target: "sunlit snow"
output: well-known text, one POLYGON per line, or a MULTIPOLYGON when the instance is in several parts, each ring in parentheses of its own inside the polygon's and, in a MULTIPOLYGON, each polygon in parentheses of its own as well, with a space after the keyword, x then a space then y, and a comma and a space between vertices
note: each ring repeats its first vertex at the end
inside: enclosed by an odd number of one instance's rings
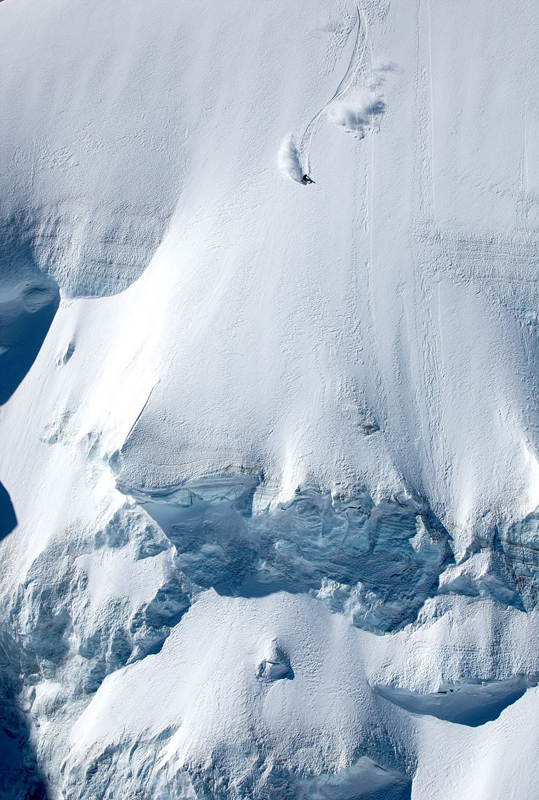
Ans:
POLYGON ((539 572, 539 78, 537 64, 539 8, 533 0, 511 5, 497 0, 368 0, 359 7, 345 0, 247 2, 7 0, 0 3, 0 540, 0 800, 519 800, 538 796, 539 572))

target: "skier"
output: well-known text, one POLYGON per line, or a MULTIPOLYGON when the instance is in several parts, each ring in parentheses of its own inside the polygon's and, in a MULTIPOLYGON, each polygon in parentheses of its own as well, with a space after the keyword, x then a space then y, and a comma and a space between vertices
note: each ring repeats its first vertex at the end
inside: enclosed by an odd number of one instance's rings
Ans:
POLYGON ((304 174, 301 179, 301 183, 305 185, 309 184, 313 184, 315 182, 306 174, 304 174))

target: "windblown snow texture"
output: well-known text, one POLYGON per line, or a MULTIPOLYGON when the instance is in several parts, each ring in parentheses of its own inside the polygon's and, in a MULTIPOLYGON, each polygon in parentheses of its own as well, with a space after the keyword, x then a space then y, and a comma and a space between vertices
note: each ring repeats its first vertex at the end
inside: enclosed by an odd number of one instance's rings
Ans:
POLYGON ((539 281, 539 99, 537 2, 368 0, 359 8, 346 0, 246 2, 106 0, 5 0, 0 13, 0 800, 505 800, 538 797, 539 599, 539 281))

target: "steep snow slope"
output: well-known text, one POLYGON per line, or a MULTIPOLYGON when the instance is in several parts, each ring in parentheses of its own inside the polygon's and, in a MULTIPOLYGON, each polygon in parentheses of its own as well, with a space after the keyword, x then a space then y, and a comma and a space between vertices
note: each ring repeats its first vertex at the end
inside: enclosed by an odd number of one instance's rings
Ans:
POLYGON ((539 83, 535 62, 539 12, 531 0, 514 8, 498 0, 399 2, 327 0, 306 3, 186 2, 7 0, 0 7, 0 436, 0 501, 2 549, 1 716, 5 732, 0 787, 6 797, 95 798, 291 798, 332 799, 526 797, 539 791, 532 763, 539 669, 537 647, 539 465, 537 223, 539 216, 539 83))

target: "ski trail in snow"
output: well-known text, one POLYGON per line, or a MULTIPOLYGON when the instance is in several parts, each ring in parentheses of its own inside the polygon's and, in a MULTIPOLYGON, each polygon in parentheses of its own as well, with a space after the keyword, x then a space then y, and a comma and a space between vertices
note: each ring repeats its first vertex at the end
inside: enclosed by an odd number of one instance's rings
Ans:
POLYGON ((308 175, 310 172, 310 154, 314 136, 319 128, 327 108, 334 102, 342 97, 351 87, 360 69, 363 65, 367 51, 368 37, 367 23, 365 15, 358 6, 357 11, 357 27, 356 38, 348 67, 344 75, 331 98, 315 115, 308 124, 299 143, 298 150, 304 170, 308 175))

